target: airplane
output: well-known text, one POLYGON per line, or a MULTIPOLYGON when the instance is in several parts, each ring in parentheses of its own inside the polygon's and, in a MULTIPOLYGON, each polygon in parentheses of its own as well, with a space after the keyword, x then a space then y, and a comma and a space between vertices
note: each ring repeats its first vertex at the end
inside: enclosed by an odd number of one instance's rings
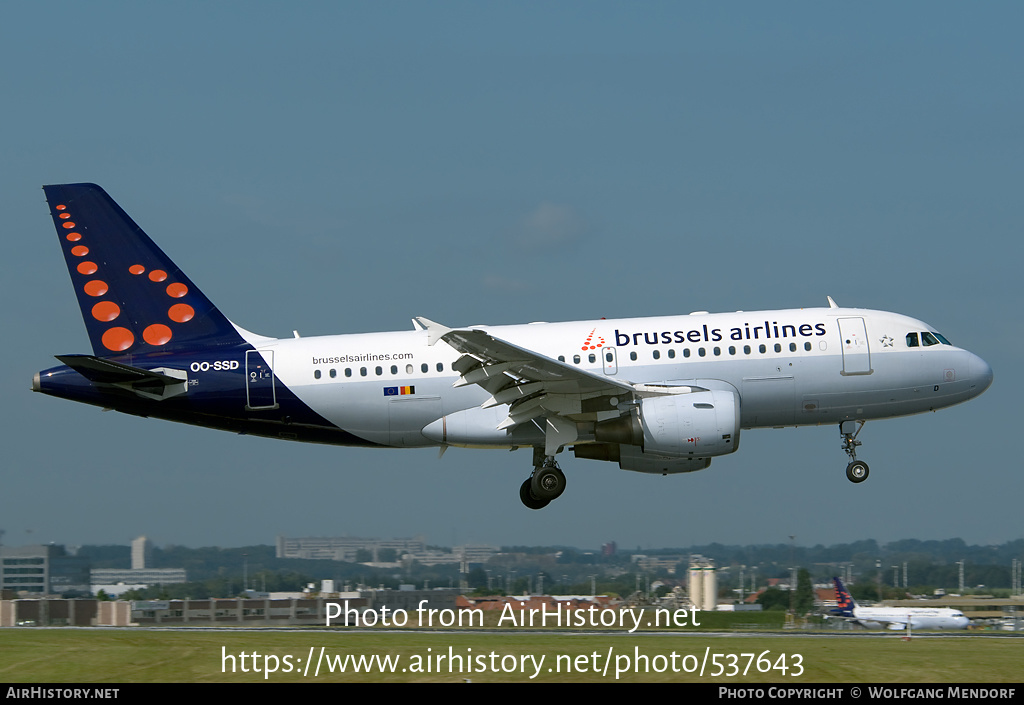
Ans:
POLYGON ((917 608, 859 607, 838 577, 832 577, 838 607, 831 610, 831 614, 860 624, 871 629, 905 630, 908 624, 914 629, 965 629, 970 621, 962 611, 948 608, 917 608))
POLYGON ((868 478, 869 466, 855 456, 865 421, 922 413, 964 402, 984 392, 994 373, 982 358, 949 342, 930 325, 897 313, 840 307, 828 296, 828 307, 620 319, 451 328, 419 316, 408 331, 283 338, 261 336, 233 324, 102 188, 92 183, 43 186, 92 347, 92 354, 57 355, 61 365, 35 373, 32 388, 38 392, 130 414, 267 437, 344 446, 472 448, 532 449, 532 472, 519 488, 523 505, 538 510, 562 494, 567 482, 555 456, 569 448, 577 458, 616 462, 622 470, 671 474, 705 470, 713 458, 737 451, 742 429, 837 424, 848 457, 847 478, 856 484, 868 478))

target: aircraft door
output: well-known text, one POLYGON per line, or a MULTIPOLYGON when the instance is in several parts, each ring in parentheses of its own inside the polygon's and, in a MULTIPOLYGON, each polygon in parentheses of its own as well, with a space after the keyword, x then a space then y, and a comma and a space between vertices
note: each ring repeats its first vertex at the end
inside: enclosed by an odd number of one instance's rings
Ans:
POLYGON ((613 375, 617 374, 617 364, 616 347, 603 347, 602 352, 603 370, 606 375, 613 375))
POLYGON ((246 354, 246 410, 268 410, 278 408, 273 370, 274 350, 248 350, 246 354))
POLYGON ((843 356, 843 375, 853 375, 872 374, 868 339, 864 319, 860 317, 838 318, 843 356))

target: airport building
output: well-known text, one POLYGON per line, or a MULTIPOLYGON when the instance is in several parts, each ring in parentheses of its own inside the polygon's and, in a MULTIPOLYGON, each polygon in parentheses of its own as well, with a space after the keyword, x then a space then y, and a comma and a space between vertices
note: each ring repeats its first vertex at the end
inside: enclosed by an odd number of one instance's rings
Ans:
POLYGON ((5 590, 36 595, 89 595, 89 563, 87 559, 70 555, 62 545, 51 544, 16 547, 0 546, 0 587, 5 590))
POLYGON ((134 568, 130 569, 93 569, 89 570, 90 580, 90 590, 92 594, 96 594, 102 589, 107 595, 116 596, 132 589, 142 589, 156 585, 178 584, 187 582, 187 575, 185 569, 179 568, 134 568))
MULTIPOLYGON (((459 591, 454 589, 431 590, 372 590, 344 593, 332 597, 312 596, 283 598, 259 597, 220 599, 126 601, 103 601, 92 599, 0 599, 0 627, 29 626, 138 626, 155 625, 208 627, 213 626, 325 626, 329 610, 338 615, 351 611, 347 620, 349 625, 377 626, 384 615, 392 615, 402 609, 413 623, 421 604, 424 610, 457 610, 459 591)), ((345 626, 346 618, 332 619, 332 625, 345 626)))
POLYGON ((322 537, 290 538, 279 536, 276 543, 276 558, 318 559, 357 562, 381 563, 381 551, 394 551, 397 562, 406 557, 428 566, 458 563, 485 563, 500 551, 496 546, 471 544, 454 547, 451 552, 432 550, 427 549, 425 539, 421 536, 403 539, 388 539, 349 537, 322 537), (361 552, 365 552, 363 561, 359 560, 361 552))

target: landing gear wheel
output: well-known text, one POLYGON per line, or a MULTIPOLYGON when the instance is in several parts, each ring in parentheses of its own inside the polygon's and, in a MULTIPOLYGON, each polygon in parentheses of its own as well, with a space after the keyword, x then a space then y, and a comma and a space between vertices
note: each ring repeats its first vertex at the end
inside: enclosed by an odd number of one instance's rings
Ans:
POLYGON ((530 480, 530 493, 538 499, 550 501, 556 499, 564 492, 566 485, 566 478, 557 465, 547 465, 536 468, 530 480))
POLYGON ((864 461, 853 461, 847 466, 846 473, 849 480, 854 483, 860 483, 866 480, 869 475, 869 467, 864 461))
POLYGON ((542 500, 535 497, 531 490, 531 486, 532 478, 527 478, 520 487, 520 498, 523 504, 528 508, 536 510, 541 509, 548 505, 550 500, 542 500))

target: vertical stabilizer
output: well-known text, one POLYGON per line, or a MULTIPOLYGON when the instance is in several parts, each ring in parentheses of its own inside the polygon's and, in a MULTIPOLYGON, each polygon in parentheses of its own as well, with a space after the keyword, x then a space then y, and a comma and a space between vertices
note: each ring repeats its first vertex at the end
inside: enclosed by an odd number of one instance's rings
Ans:
POLYGON ((96 184, 81 183, 43 186, 95 356, 178 351, 241 344, 245 342, 231 323, 193 283, 153 242, 139 226, 96 184))
POLYGON ((838 577, 833 577, 835 597, 837 604, 837 608, 833 610, 833 613, 848 616, 853 616, 854 609, 856 605, 852 597, 838 577))

